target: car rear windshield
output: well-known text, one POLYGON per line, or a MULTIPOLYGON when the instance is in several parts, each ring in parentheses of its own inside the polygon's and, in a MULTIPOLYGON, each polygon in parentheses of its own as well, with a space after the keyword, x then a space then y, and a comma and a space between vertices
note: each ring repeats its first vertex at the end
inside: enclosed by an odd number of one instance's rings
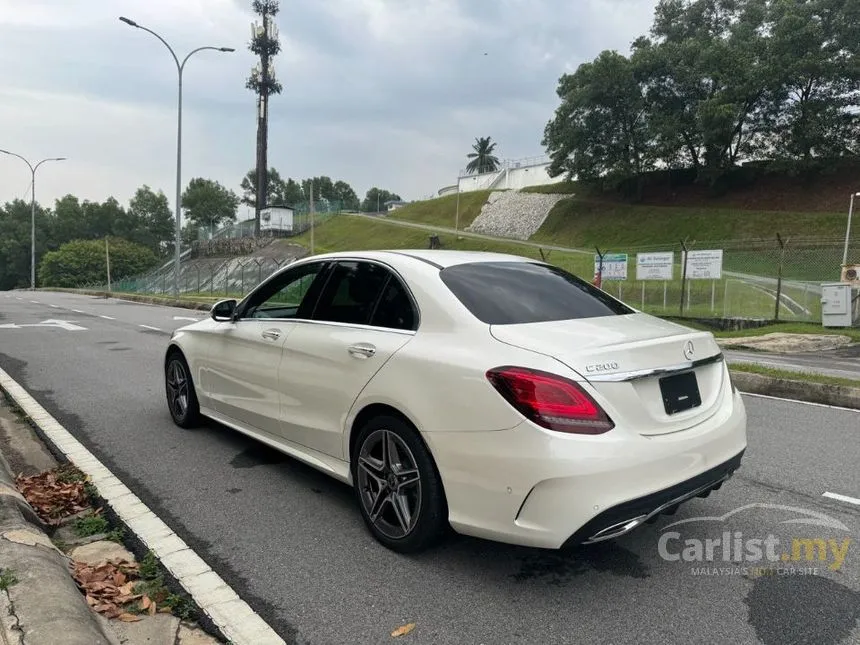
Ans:
POLYGON ((580 278, 555 266, 526 262, 503 262, 468 263, 450 266, 440 272, 442 281, 474 316, 485 323, 493 325, 530 323, 630 314, 633 310, 580 278))

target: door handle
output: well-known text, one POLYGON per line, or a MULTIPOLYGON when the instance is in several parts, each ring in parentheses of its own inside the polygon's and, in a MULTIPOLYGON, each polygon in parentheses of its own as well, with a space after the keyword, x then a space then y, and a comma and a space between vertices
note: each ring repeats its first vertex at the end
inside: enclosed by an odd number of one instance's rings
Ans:
POLYGON ((273 340, 277 340, 281 335, 280 331, 276 329, 268 329, 261 332, 261 336, 266 339, 273 340))
POLYGON ((373 356, 376 352, 375 346, 365 343, 361 343, 352 345, 347 348, 350 354, 358 358, 368 358, 373 356))

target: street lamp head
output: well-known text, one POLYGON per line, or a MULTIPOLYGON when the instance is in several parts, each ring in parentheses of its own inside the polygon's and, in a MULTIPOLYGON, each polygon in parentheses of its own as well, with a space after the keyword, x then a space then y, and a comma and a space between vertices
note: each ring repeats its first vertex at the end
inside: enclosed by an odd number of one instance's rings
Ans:
POLYGON ((223 47, 219 48, 219 51, 224 52, 234 52, 235 50, 234 48, 226 47, 223 47))
POLYGON ((130 19, 126 17, 120 15, 119 20, 133 27, 138 27, 137 23, 130 19))

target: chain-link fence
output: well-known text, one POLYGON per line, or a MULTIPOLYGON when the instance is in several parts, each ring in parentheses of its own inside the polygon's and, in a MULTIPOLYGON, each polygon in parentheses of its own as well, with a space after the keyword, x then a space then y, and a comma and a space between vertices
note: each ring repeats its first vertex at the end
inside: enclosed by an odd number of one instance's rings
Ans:
MULTIPOLYGON (((339 200, 323 200, 315 201, 312 210, 310 202, 297 203, 289 208, 274 208, 261 212, 260 235, 264 237, 290 237, 302 234, 310 229, 312 211, 314 224, 321 224, 332 216, 344 212, 344 204, 339 200)), ((198 240, 237 239, 255 237, 255 217, 220 227, 202 226, 197 229, 198 240)))
MULTIPOLYGON (((782 238, 713 242, 681 242, 650 246, 597 248, 593 251, 555 247, 550 250, 509 240, 490 242, 464 234, 440 233, 431 237, 440 238, 442 248, 500 250, 548 260, 600 285, 604 290, 637 308, 652 314, 697 318, 737 318, 821 322, 821 283, 840 281, 843 241, 835 238, 782 238)), ((184 296, 213 298, 245 294, 273 272, 294 260, 284 252, 255 248, 243 257, 201 257, 184 261, 180 268, 179 291, 184 296)), ((169 263, 147 275, 113 282, 112 291, 158 294, 172 294, 174 290, 173 264, 169 263)), ((105 284, 80 286, 103 289, 105 284)), ((239 240, 243 244, 260 240, 239 240)))
MULTIPOLYGON (((821 283, 840 281, 843 247, 842 240, 830 238, 784 238, 776 236, 768 240, 680 243, 644 247, 597 249, 603 257, 602 289, 638 308, 651 313, 689 317, 743 318, 821 322, 821 283)), ((600 271, 600 255, 595 251, 595 274, 600 271)))
MULTIPOLYGON (((180 266, 179 285, 180 297, 193 298, 217 298, 229 296, 241 297, 273 273, 295 260, 291 257, 279 258, 256 257, 252 258, 195 259, 180 266)), ((111 291, 119 293, 135 293, 153 295, 173 295, 175 282, 174 267, 170 265, 157 271, 141 276, 113 281, 111 285, 111 291)), ((80 288, 96 290, 106 290, 106 283, 80 284, 80 288)))

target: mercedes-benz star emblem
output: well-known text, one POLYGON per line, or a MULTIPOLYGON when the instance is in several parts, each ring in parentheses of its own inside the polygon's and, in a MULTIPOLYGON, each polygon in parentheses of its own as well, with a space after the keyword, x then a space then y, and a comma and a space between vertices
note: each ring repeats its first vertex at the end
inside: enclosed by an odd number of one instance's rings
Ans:
POLYGON ((684 347, 684 355, 688 360, 692 360, 695 352, 693 342, 691 341, 687 341, 684 347))

